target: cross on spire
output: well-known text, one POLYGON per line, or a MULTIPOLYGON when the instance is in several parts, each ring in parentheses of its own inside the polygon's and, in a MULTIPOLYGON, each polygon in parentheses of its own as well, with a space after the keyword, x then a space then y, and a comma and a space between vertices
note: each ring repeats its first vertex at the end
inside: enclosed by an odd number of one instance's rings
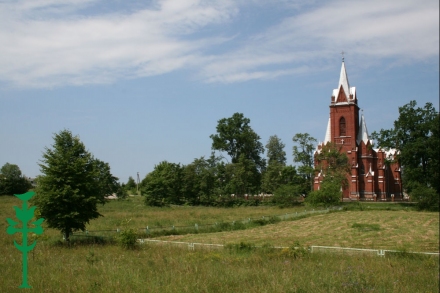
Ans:
POLYGON ((342 55, 342 62, 344 62, 344 54, 347 53, 343 51, 342 50, 340 54, 342 55))

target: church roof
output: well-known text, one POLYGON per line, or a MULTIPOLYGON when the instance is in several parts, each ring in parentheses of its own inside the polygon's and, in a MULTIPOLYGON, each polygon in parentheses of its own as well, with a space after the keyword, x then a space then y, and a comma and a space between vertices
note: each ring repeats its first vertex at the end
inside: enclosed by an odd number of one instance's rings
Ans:
POLYGON ((321 151, 320 147, 324 146, 325 145, 329 142, 331 142, 331 119, 329 116, 328 125, 327 123, 327 128, 325 136, 324 142, 319 142, 315 151, 317 154, 321 153, 321 151))
POLYGON ((361 115, 361 119, 359 127, 359 130, 357 138, 357 144, 359 145, 362 140, 365 144, 367 144, 369 140, 371 144, 372 143, 369 138, 368 132, 365 120, 364 115, 361 115))
POLYGON ((350 95, 353 95, 353 100, 357 99, 355 94, 356 92, 355 86, 350 88, 347 74, 344 61, 342 61, 342 64, 340 73, 340 77, 339 81, 338 88, 333 90, 333 92, 332 96, 333 96, 337 99, 339 95, 340 89, 342 88, 344 92, 347 97, 347 102, 350 98, 350 95))

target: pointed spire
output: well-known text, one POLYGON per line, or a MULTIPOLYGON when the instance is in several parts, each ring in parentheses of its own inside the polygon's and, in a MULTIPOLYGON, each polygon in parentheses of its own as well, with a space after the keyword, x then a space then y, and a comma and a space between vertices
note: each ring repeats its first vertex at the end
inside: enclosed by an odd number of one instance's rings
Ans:
POLYGON ((359 126, 359 130, 357 138, 357 144, 359 145, 362 140, 366 145, 368 143, 369 139, 368 131, 367 128, 365 120, 363 113, 361 116, 361 120, 359 126))
POLYGON ((347 102, 350 96, 350 89, 347 75, 346 71, 345 64, 344 60, 342 60, 342 64, 341 69, 339 82, 338 89, 338 95, 335 97, 339 96, 339 89, 342 87, 347 97, 347 102))
POLYGON ((326 132, 324 141, 324 145, 328 143, 329 142, 331 142, 331 118, 329 118, 326 132))

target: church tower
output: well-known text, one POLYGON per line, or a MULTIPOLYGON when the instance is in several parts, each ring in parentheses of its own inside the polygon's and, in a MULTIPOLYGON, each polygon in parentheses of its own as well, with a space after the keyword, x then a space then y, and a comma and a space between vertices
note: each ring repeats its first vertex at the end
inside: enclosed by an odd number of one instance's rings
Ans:
POLYGON ((354 147, 356 147, 356 142, 357 134, 359 129, 358 125, 359 117, 359 110, 355 87, 350 87, 349 84, 344 61, 342 63, 338 88, 333 90, 330 106, 330 133, 325 135, 330 137, 329 141, 341 146, 345 151, 349 151, 354 147))
MULTIPOLYGON (((348 187, 342 190, 342 194, 343 200, 392 200, 402 198, 400 175, 400 166, 391 159, 398 154, 396 150, 391 150, 385 151, 381 149, 374 150, 372 141, 370 140, 364 116, 359 117, 359 109, 357 96, 355 87, 350 87, 344 61, 343 58, 339 80, 338 87, 333 90, 329 107, 330 111, 330 115, 325 136, 324 142, 319 145, 315 153, 320 152, 322 147, 328 143, 332 143, 339 147, 341 152, 346 153, 351 166, 351 172, 347 175, 348 187)), ((325 175, 322 171, 315 176, 314 185, 314 190, 318 190, 325 175)))

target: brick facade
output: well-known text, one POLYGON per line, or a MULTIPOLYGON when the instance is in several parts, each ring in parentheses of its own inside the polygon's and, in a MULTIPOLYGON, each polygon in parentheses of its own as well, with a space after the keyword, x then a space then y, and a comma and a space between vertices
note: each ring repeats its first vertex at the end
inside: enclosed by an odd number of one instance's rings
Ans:
MULTIPOLYGON (((339 85, 337 89, 333 90, 330 103, 330 114, 325 141, 318 145, 316 152, 320 152, 322 146, 328 143, 333 143, 342 148, 340 152, 345 152, 349 160, 351 167, 351 173, 347 175, 348 187, 343 190, 343 200, 356 200, 387 201, 402 200, 403 196, 401 180, 401 172, 400 165, 392 159, 399 153, 395 150, 391 150, 385 151, 381 149, 374 149, 371 141, 369 138, 364 116, 359 117, 359 110, 358 101, 355 87, 349 87, 344 61, 343 60, 341 71, 339 85)), ((325 171, 315 173, 314 184, 314 190, 319 190, 325 171)), ((315 167, 317 163, 315 159, 315 167)))

